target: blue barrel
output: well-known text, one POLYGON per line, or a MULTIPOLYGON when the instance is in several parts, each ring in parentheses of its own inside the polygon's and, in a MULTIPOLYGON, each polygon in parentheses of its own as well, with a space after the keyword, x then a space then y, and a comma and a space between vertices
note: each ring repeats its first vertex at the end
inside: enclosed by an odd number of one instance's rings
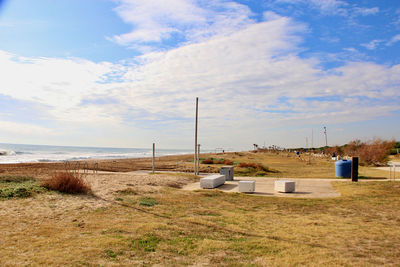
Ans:
POLYGON ((335 163, 335 173, 336 177, 349 178, 351 177, 351 169, 352 161, 350 160, 340 160, 335 163))

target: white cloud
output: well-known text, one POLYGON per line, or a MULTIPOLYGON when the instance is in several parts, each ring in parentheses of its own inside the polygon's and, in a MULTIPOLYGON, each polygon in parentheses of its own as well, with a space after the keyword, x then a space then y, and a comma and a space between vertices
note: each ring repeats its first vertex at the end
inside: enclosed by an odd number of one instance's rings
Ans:
POLYGON ((385 42, 382 40, 374 39, 376 40, 373 40, 368 43, 361 44, 361 46, 362 46, 368 49, 369 50, 374 50, 378 47, 380 43, 385 42))
POLYGON ((243 27, 252 22, 249 18, 251 11, 247 6, 232 2, 220 0, 210 1, 180 0, 171 0, 167 1, 161 0, 150 1, 144 0, 118 0, 118 6, 114 9, 122 19, 133 27, 132 31, 122 34, 113 36, 111 39, 122 45, 128 46, 140 50, 152 48, 147 44, 161 43, 177 36, 185 42, 189 42, 203 40, 218 34, 229 34, 243 27))
POLYGON ((362 7, 355 7, 354 10, 355 13, 359 15, 366 16, 370 15, 374 15, 378 13, 379 13, 379 7, 368 8, 362 7))
POLYGON ((36 136, 42 135, 45 136, 54 135, 55 133, 53 130, 45 127, 38 126, 34 124, 24 123, 19 123, 7 121, 0 121, 1 129, 3 135, 5 133, 4 132, 15 135, 36 136))
POLYGON ((394 44, 395 43, 400 41, 400 34, 396 34, 398 35, 393 36, 390 41, 387 42, 386 45, 390 46, 394 44))
POLYGON ((348 11, 344 8, 348 6, 347 2, 339 0, 277 0, 274 2, 279 3, 300 4, 304 4, 308 5, 314 9, 316 9, 323 14, 328 15, 346 15, 348 11))
MULTIPOLYGON (((194 98, 200 96, 200 135, 205 146, 213 147, 221 145, 243 147, 250 139, 261 140, 273 127, 288 127, 304 125, 354 122, 386 116, 400 110, 397 102, 400 80, 400 64, 391 67, 363 61, 347 63, 342 67, 326 71, 321 68, 318 57, 306 59, 300 57, 302 34, 308 30, 306 26, 298 23, 289 18, 266 12, 266 22, 252 23, 232 33, 217 34, 212 38, 184 45, 166 52, 153 52, 134 59, 137 64, 124 66, 105 62, 97 63, 80 59, 34 58, 23 58, 4 52, 0 52, 0 67, 3 71, 0 81, 0 94, 47 105, 50 119, 61 124, 67 134, 71 128, 77 140, 82 136, 89 136, 84 140, 102 140, 109 132, 113 139, 119 140, 119 134, 128 140, 140 137, 140 141, 150 143, 156 138, 176 141, 169 146, 188 146, 192 139, 194 98), (111 79, 111 74, 118 76, 118 82, 111 79), (89 128, 91 134, 79 132, 89 128)), ((349 49, 354 54, 356 49, 349 49)))
MULTIPOLYGON (((2 70, 2 78, 0 82, 0 94, 6 95, 20 100, 31 101, 48 106, 50 111, 56 118, 60 119, 72 109, 76 108, 85 97, 93 96, 93 94, 105 94, 111 91, 110 85, 105 86, 104 82, 123 70, 122 66, 105 62, 97 64, 91 61, 75 58, 68 59, 48 58, 26 58, 0 51, 0 67, 2 70)), ((75 115, 70 118, 83 120, 85 117, 75 115)), ((96 120, 87 113, 86 113, 87 120, 96 120)), ((99 120, 105 119, 97 116, 99 120)))

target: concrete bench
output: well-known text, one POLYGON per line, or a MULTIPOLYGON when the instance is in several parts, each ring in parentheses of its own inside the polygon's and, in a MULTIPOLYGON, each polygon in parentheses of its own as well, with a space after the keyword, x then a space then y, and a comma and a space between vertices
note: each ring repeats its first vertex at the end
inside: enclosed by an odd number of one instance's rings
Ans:
POLYGON ((217 175, 211 175, 200 179, 200 187, 204 189, 210 189, 215 188, 225 183, 225 175, 221 175, 215 174, 217 175))
POLYGON ((222 166, 220 170, 220 174, 221 174, 225 175, 226 179, 226 181, 233 181, 234 175, 234 167, 232 166, 222 166))
POLYGON ((295 190, 295 183, 294 181, 286 180, 276 180, 274 186, 275 191, 287 193, 294 192, 295 190))
POLYGON ((239 192, 248 193, 254 193, 255 189, 255 181, 239 181, 238 184, 238 190, 239 192))

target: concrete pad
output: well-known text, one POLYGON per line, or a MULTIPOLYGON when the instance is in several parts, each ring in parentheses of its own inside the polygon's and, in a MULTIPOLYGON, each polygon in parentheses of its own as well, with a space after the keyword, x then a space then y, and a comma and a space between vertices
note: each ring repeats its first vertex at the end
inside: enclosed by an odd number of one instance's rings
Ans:
POLYGON ((275 181, 274 186, 275 191, 286 193, 290 193, 295 191, 295 183, 294 181, 286 180, 277 180, 279 181, 275 181))
MULTIPOLYGON (((274 183, 278 178, 250 177, 239 177, 243 180, 247 180, 256 181, 257 187, 253 195, 262 196, 276 196, 283 197, 306 198, 324 198, 339 197, 340 195, 331 184, 332 181, 339 182, 350 182, 352 181, 341 179, 311 179, 307 178, 297 179, 289 179, 296 183, 296 191, 290 194, 277 192, 274 189, 274 183)), ((241 180, 236 180, 234 181, 227 181, 222 185, 217 189, 226 192, 238 192, 238 182, 241 180)), ((183 187, 183 190, 188 190, 192 191, 201 189, 200 186, 200 182, 189 184, 183 187)))
POLYGON ((255 181, 244 181, 242 180, 238 182, 238 190, 239 192, 248 193, 254 193, 255 189, 255 181))
POLYGON ((215 174, 217 175, 211 175, 200 179, 200 187, 204 189, 212 189, 224 184, 225 182, 225 175, 221 175, 215 174))

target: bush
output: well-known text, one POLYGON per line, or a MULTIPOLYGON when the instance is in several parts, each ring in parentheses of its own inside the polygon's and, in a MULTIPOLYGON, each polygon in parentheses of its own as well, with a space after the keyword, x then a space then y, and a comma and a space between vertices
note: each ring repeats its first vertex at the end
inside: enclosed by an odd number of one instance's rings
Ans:
POLYGON ((205 159, 201 162, 204 164, 214 164, 214 160, 211 158, 207 159, 205 159))
POLYGON ((232 160, 224 159, 221 163, 221 164, 228 165, 234 165, 234 162, 232 160))
POLYGON ((356 152, 360 158, 360 163, 366 165, 373 165, 377 166, 386 164, 388 160, 388 157, 392 148, 394 147, 395 143, 394 141, 386 141, 379 139, 374 139, 369 141, 360 147, 356 152))
POLYGON ((230 165, 234 165, 234 162, 232 160, 224 159, 207 158, 207 159, 202 160, 202 164, 219 164, 230 165))
POLYGON ((46 180, 42 182, 42 186, 48 189, 66 193, 76 194, 77 193, 87 193, 91 191, 90 186, 83 181, 82 175, 72 172, 59 172, 54 174, 51 178, 46 180))
POLYGON ((355 140, 348 143, 344 148, 344 154, 348 156, 358 156, 360 161, 360 165, 373 165, 377 166, 386 164, 388 160, 388 157, 395 146, 395 140, 387 141, 379 139, 373 139, 366 142, 362 142, 359 140, 355 140))

